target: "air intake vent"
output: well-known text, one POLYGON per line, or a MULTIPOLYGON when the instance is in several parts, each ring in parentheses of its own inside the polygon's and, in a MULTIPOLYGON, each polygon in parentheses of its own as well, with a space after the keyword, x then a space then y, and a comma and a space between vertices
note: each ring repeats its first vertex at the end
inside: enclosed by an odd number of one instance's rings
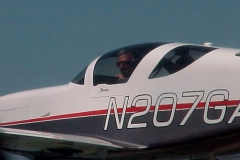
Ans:
POLYGON ((235 54, 235 55, 240 57, 240 52, 238 53, 235 54))

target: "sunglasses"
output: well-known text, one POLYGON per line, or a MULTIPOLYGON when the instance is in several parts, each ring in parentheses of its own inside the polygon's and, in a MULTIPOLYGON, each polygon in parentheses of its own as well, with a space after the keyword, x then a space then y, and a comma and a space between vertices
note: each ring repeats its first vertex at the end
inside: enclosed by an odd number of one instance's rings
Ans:
POLYGON ((120 63, 120 61, 116 63, 117 67, 120 67, 122 63, 123 66, 128 66, 132 63, 129 61, 121 61, 120 63))

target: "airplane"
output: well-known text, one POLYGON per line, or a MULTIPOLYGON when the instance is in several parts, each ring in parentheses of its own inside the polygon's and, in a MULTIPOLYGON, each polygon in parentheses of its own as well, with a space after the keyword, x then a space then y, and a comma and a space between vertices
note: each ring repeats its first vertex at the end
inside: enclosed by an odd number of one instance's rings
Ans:
POLYGON ((239 85, 240 79, 240 49, 217 47, 209 44, 201 45, 183 43, 161 42, 152 42, 126 46, 107 53, 95 59, 85 68, 69 83, 64 85, 19 92, 0 97, 0 150, 24 156, 34 160, 43 159, 148 159, 219 159, 240 154, 240 89, 239 85))

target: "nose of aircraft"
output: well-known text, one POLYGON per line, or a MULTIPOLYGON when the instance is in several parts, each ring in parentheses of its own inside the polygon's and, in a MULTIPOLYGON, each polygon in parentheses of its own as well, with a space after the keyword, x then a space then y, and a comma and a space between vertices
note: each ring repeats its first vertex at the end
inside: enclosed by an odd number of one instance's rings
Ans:
POLYGON ((12 94, 0 97, 0 126, 2 122, 3 123, 18 120, 25 118, 27 118, 26 117, 28 113, 28 95, 19 93, 14 93, 16 94, 12 94))

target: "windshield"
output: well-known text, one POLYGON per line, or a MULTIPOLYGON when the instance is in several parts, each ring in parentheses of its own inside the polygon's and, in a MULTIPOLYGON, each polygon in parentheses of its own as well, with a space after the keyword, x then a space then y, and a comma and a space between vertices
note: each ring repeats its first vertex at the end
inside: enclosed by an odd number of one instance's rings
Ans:
MULTIPOLYGON (((100 57, 96 64, 94 68, 93 75, 93 82, 94 86, 98 85, 99 84, 113 84, 126 83, 130 77, 132 73, 137 66, 140 61, 144 58, 144 56, 152 50, 159 46, 166 44, 167 43, 156 42, 154 43, 147 43, 135 45, 133 45, 121 48, 107 53, 100 57)), ((87 67, 86 67, 70 82, 81 85, 84 85, 84 81, 87 67)))
POLYGON ((71 82, 82 85, 84 85, 85 74, 87 67, 85 67, 72 81, 71 82))
POLYGON ((130 77, 134 70, 142 59, 144 58, 144 56, 152 50, 161 45, 162 45, 167 43, 146 43, 144 44, 134 45, 121 48, 108 53, 102 56, 97 62, 94 69, 93 78, 93 83, 95 86, 99 84, 110 84, 108 85, 115 84, 126 83, 130 77))

